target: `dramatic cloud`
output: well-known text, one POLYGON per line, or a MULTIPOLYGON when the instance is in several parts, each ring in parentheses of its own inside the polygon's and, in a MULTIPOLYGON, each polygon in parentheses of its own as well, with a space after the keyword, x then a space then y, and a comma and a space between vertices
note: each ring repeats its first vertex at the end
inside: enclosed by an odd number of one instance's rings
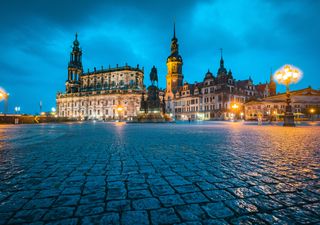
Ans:
MULTIPOLYGON (((320 49, 319 37, 320 33, 319 15, 317 11, 320 7, 320 1, 252 1, 248 0, 234 1, 215 0, 191 1, 166 0, 160 1, 134 1, 126 0, 122 1, 84 0, 75 1, 69 0, 44 1, 40 0, 12 0, 2 3, 0 10, 1 19, 0 24, 1 33, 0 40, 0 86, 11 92, 9 104, 11 112, 15 105, 20 105, 24 112, 34 113, 39 111, 39 101, 42 100, 45 110, 49 110, 55 103, 55 95, 57 91, 63 91, 67 73, 67 65, 71 46, 75 32, 79 33, 80 44, 83 49, 83 63, 85 71, 94 67, 122 65, 126 63, 134 66, 138 64, 145 67, 145 75, 149 74, 152 65, 157 65, 159 73, 160 86, 165 87, 166 59, 169 54, 173 23, 175 19, 180 47, 180 52, 184 60, 183 73, 188 82, 201 81, 208 68, 215 73, 217 70, 220 56, 219 48, 223 48, 226 67, 232 69, 236 79, 244 79, 251 75, 255 82, 264 82, 269 79, 270 69, 274 70, 286 63, 291 63, 301 68, 304 72, 304 79, 292 88, 303 88, 311 84, 315 88, 319 88, 320 84, 317 74, 317 67, 320 49)), ((144 83, 149 84, 147 75, 144 83)))

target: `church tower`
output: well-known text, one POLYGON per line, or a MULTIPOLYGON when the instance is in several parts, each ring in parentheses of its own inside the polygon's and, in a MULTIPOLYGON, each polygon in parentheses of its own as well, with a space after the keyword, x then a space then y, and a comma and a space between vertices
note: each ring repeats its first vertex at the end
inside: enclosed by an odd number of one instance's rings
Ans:
POLYGON ((269 95, 272 96, 276 95, 276 83, 273 78, 272 71, 271 72, 270 76, 269 89, 269 95))
POLYGON ((174 28, 173 37, 171 41, 171 53, 167 59, 167 65, 166 86, 166 95, 171 98, 172 98, 174 94, 175 94, 179 87, 183 86, 183 82, 182 67, 183 63, 182 58, 179 54, 179 52, 178 39, 176 38, 175 25, 174 23, 174 28))
POLYGON ((70 54, 70 61, 68 64, 68 78, 66 82, 66 93, 74 93, 79 91, 80 80, 80 76, 81 76, 83 71, 82 64, 82 58, 81 60, 82 55, 82 51, 80 47, 78 46, 80 45, 78 39, 77 40, 78 35, 76 33, 75 37, 75 41, 74 39, 72 50, 70 54))

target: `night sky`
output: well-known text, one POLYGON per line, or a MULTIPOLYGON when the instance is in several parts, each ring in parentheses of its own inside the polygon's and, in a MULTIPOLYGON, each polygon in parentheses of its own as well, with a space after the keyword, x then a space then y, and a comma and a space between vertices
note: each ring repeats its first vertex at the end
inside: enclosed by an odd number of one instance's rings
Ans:
MULTIPOLYGON (((43 101, 43 110, 48 111, 55 105, 55 96, 57 91, 64 91, 67 77, 67 65, 75 32, 78 32, 80 44, 83 50, 83 70, 112 66, 128 64, 134 66, 138 64, 145 67, 145 84, 149 85, 149 74, 153 64, 158 68, 159 84, 165 89, 166 59, 170 52, 170 44, 173 33, 173 22, 176 21, 176 31, 182 57, 184 61, 183 71, 186 82, 202 81, 209 68, 215 75, 219 65, 220 53, 219 49, 223 48, 226 69, 231 69, 236 79, 247 79, 250 75, 255 83, 264 82, 269 79, 271 67, 274 71, 285 64, 292 64, 303 70, 304 76, 298 84, 292 85, 292 89, 304 88, 310 85, 318 90, 320 82, 318 71, 320 46, 320 1, 285 0, 261 1, 247 0, 231 1, 219 0, 175 1, 171 0, 153 1, 149 0, 141 1, 110 1, 32 0, 24 1, 8 0, 0 3, 0 86, 10 93, 9 109, 12 113, 15 106, 20 106, 23 113, 39 113, 39 100, 43 101)), ((3 102, 0 102, 0 111, 3 111, 3 102)), ((280 91, 285 90, 281 86, 280 91)))

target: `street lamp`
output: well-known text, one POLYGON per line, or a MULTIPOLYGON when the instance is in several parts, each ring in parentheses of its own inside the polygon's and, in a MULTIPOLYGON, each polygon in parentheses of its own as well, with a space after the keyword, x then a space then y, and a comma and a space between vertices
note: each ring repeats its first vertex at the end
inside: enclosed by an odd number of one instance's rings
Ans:
POLYGON ((234 115, 235 115, 234 117, 236 120, 237 110, 239 107, 239 105, 235 103, 230 107, 234 110, 234 115))
POLYGON ((0 88, 0 102, 3 98, 4 102, 4 115, 5 117, 8 109, 8 103, 9 93, 5 92, 4 90, 0 88))
POLYGON ((294 119, 294 113, 293 115, 291 104, 290 106, 291 101, 289 88, 289 84, 296 83, 301 79, 302 73, 299 69, 291 65, 286 65, 281 68, 275 73, 274 78, 279 84, 284 84, 286 87, 286 97, 287 97, 286 101, 287 105, 286 106, 284 118, 284 122, 283 126, 295 126, 294 119))
POLYGON ((316 110, 312 108, 310 109, 311 117, 312 122, 314 119, 313 114, 315 111, 316 110))
POLYGON ((16 114, 19 112, 20 112, 20 106, 16 106, 14 109, 16 114))
POLYGON ((120 105, 118 105, 117 108, 118 115, 119 119, 119 123, 121 119, 121 112, 123 111, 123 107, 120 105))

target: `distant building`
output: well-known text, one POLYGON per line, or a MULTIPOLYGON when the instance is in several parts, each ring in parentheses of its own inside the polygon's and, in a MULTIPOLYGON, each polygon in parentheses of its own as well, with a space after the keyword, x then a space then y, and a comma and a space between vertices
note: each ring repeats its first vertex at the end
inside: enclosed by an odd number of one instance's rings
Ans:
POLYGON ((70 61, 68 65, 68 77, 66 81, 66 93, 58 93, 56 98, 57 108, 57 112, 60 117, 74 117, 84 119, 117 119, 121 118, 130 120, 137 116, 140 110, 140 106, 141 96, 145 89, 144 82, 144 70, 139 68, 139 66, 133 67, 126 65, 122 67, 108 68, 106 69, 102 68, 98 70, 94 67, 94 71, 83 73, 82 61, 81 57, 82 53, 77 35, 73 43, 73 48, 70 57, 70 61))
POLYGON ((174 26, 174 32, 171 44, 171 53, 167 59, 167 68, 165 98, 166 102, 166 111, 173 117, 178 120, 186 120, 190 119, 195 120, 202 119, 206 120, 223 119, 228 119, 233 117, 236 112, 232 107, 236 103, 238 112, 243 109, 243 104, 250 99, 259 98, 274 95, 276 92, 276 83, 271 79, 269 83, 255 85, 250 77, 246 80, 235 80, 231 70, 227 71, 224 65, 224 60, 221 52, 220 66, 215 77, 209 70, 204 77, 203 82, 191 84, 183 81, 184 77, 182 73, 182 67, 183 63, 182 58, 179 53, 178 42, 174 26))
MULTIPOLYGON (((281 118, 284 114, 286 105, 286 93, 276 95, 272 96, 254 100, 245 103, 244 107, 244 111, 245 119, 250 120, 257 120, 259 116, 269 120, 272 116, 275 119, 281 118)), ((320 91, 310 87, 303 89, 290 92, 291 96, 291 103, 294 114, 296 118, 307 118, 311 116, 319 117, 320 111, 320 91)))

